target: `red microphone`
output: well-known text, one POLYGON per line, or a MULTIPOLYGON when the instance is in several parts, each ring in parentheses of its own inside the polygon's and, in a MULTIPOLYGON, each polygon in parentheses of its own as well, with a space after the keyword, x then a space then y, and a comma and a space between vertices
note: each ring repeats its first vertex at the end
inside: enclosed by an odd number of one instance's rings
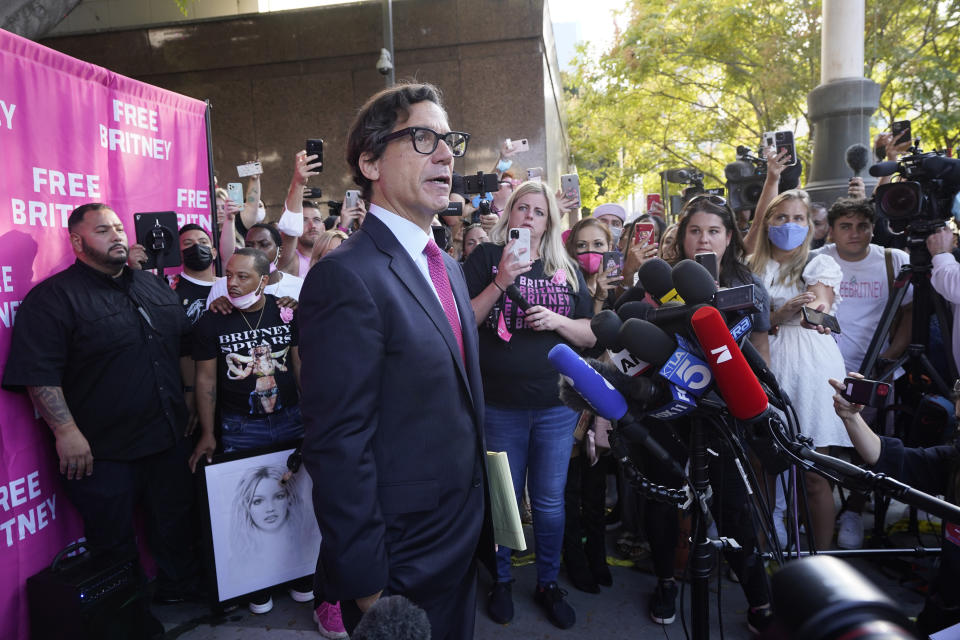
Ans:
POLYGON ((751 420, 762 414, 769 407, 766 394, 729 331, 719 311, 712 307, 704 306, 693 313, 690 321, 692 329, 701 347, 713 375, 714 381, 731 414, 736 418, 742 420, 751 420))

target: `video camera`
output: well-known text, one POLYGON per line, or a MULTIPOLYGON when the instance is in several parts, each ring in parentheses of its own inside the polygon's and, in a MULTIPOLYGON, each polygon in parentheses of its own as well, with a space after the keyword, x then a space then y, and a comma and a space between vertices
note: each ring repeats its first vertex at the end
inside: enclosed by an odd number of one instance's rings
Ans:
POLYGON ((876 187, 873 197, 878 216, 887 218, 891 230, 897 232, 907 232, 911 237, 925 237, 939 229, 951 216, 951 208, 954 197, 960 188, 960 160, 946 157, 944 153, 937 150, 925 153, 918 147, 913 147, 910 154, 897 161, 880 162, 869 169, 870 176, 881 177, 896 174, 900 176, 900 180, 876 187))
POLYGON ((731 208, 735 211, 746 209, 754 209, 761 195, 767 171, 767 161, 759 155, 753 155, 748 147, 739 144, 736 149, 737 160, 726 165, 724 171, 727 182, 727 189, 731 208))

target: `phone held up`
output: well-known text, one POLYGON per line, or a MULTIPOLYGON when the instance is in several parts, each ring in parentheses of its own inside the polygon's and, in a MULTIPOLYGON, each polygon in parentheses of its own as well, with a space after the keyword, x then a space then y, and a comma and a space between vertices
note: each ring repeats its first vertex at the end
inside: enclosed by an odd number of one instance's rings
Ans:
POLYGON ((695 255, 695 260, 709 271, 715 282, 719 280, 719 268, 717 256, 714 252, 705 252, 703 253, 699 253, 695 255))
POLYGON ((580 186, 578 174, 565 174, 561 176, 561 191, 566 198, 575 200, 576 206, 580 207, 580 186))
POLYGON ((512 251, 516 261, 528 261, 531 259, 530 248, 530 229, 526 228, 511 228, 508 233, 509 240, 514 241, 512 251))
POLYGON ((618 278, 622 277, 622 255, 617 251, 611 251, 602 253, 602 259, 601 272, 606 273, 609 269, 613 268, 609 275, 612 278, 618 278))
POLYGON ((635 231, 634 244, 638 246, 645 246, 651 243, 653 239, 655 230, 655 224, 651 222, 637 222, 635 226, 635 231))
POLYGON ((823 326, 832 332, 837 334, 841 334, 841 329, 835 316, 805 306, 801 308, 804 321, 812 325, 823 326))
POLYGON ((344 203, 344 207, 348 209, 355 208, 358 204, 360 196, 360 190, 347 190, 345 194, 344 203))
POLYGON ((235 203, 238 207, 242 207, 244 198, 243 193, 243 184, 232 182, 227 184, 227 191, 229 199, 235 203))
MULTIPOLYGON (((305 148, 307 156, 316 155, 317 157, 312 163, 318 162, 323 163, 323 139, 307 139, 306 141, 305 148)), ((322 171, 322 165, 316 171, 322 171)))
POLYGON ((784 158, 787 162, 787 166, 793 166, 797 164, 797 157, 793 131, 787 130, 783 130, 774 132, 765 132, 763 135, 763 145, 766 147, 774 147, 778 154, 784 151, 788 152, 784 158))

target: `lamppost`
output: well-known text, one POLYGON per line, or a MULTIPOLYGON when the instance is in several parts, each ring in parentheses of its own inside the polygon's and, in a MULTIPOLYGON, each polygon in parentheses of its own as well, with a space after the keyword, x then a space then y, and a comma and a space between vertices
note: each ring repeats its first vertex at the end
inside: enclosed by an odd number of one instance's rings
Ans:
POLYGON ((376 66, 379 73, 385 76, 386 87, 392 87, 395 83, 395 77, 393 60, 394 54, 392 20, 392 0, 382 0, 383 36, 383 45, 380 56, 376 66))

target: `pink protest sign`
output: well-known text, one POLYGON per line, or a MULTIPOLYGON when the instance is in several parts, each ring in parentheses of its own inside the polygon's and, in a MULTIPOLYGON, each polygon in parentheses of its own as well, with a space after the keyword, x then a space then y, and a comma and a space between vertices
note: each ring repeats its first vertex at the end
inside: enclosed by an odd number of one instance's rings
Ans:
MULTIPOLYGON (((33 285, 74 262, 67 231, 67 218, 74 208, 90 201, 110 204, 124 222, 131 244, 134 239, 133 213, 176 210, 180 225, 192 222, 211 229, 209 169, 204 103, 112 73, 0 30, 0 243, 0 363, 6 363, 17 307, 33 285)), ((48 565, 57 551, 82 536, 82 525, 63 493, 52 437, 25 394, 0 390, 0 568, 0 638, 25 639, 29 637, 25 580, 48 565)))

